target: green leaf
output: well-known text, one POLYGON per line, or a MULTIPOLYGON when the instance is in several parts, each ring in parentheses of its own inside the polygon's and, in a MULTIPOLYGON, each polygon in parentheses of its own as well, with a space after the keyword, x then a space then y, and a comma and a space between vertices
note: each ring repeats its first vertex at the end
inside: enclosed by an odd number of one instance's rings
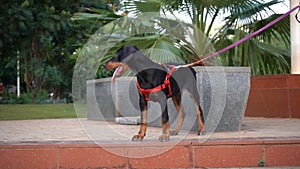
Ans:
POLYGON ((169 39, 165 37, 161 37, 163 38, 159 38, 150 50, 149 55, 151 59, 157 62, 163 63, 178 62, 184 62, 177 56, 181 56, 180 49, 179 49, 175 47, 173 42, 169 39))
POLYGON ((160 12, 161 8, 161 3, 160 1, 156 1, 151 0, 147 1, 134 1, 134 2, 136 6, 139 11, 144 13, 147 12, 160 12))

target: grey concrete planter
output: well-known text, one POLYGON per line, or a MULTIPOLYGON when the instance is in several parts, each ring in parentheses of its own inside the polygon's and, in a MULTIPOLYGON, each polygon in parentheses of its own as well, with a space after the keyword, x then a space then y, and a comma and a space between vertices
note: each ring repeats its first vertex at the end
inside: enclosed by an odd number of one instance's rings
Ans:
MULTIPOLYGON (((204 112, 206 130, 209 132, 216 131, 239 131, 241 127, 241 123, 247 103, 250 87, 250 68, 246 67, 220 67, 211 66, 207 67, 195 67, 197 75, 198 90, 200 94, 200 104, 204 112)), ((134 124, 138 123, 140 114, 138 103, 138 95, 134 77, 124 77, 118 79, 115 84, 111 84, 110 78, 100 79, 87 81, 87 96, 88 112, 87 116, 89 120, 97 120, 116 121, 120 123, 125 122, 125 123, 134 124)), ((188 93, 183 93, 183 103, 185 119, 183 125, 183 129, 188 130, 197 130, 196 115, 195 107, 192 102, 188 93)), ((161 126, 160 114, 161 114, 159 105, 157 103, 149 102, 148 124, 152 126, 161 126)), ((177 113, 171 99, 169 99, 168 104, 169 114, 172 128, 176 121, 177 113)))

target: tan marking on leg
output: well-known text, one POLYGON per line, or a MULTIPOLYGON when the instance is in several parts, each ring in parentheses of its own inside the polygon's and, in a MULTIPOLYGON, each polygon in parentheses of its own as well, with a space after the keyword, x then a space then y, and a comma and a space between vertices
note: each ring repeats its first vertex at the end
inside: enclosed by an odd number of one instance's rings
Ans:
POLYGON ((147 123, 143 123, 140 125, 140 129, 138 134, 142 136, 145 136, 146 135, 147 123))
POLYGON ((142 121, 140 125, 140 129, 137 135, 135 135, 132 137, 132 141, 137 141, 141 140, 145 137, 146 133, 147 125, 147 109, 142 112, 143 113, 142 117, 143 117, 142 121))
POLYGON ((167 123, 163 123, 162 126, 162 130, 163 134, 169 134, 170 124, 170 122, 165 122, 167 123))
POLYGON ((200 135, 204 134, 205 128, 204 124, 201 117, 201 114, 203 114, 199 108, 199 104, 198 103, 192 95, 190 92, 190 94, 192 99, 193 99, 197 114, 198 124, 199 128, 198 129, 198 135, 200 135))
POLYGON ((199 127, 198 131, 198 135, 204 134, 203 133, 203 132, 205 129, 204 123, 202 121, 201 117, 201 113, 199 109, 199 106, 197 109, 197 115, 199 127))
POLYGON ((172 98, 174 104, 178 114, 178 121, 174 130, 170 131, 170 134, 173 135, 177 135, 179 132, 182 126, 183 122, 182 110, 181 103, 178 103, 176 99, 174 98, 172 98))
POLYGON ((170 133, 170 122, 169 121, 165 123, 162 123, 162 134, 159 138, 160 141, 164 142, 165 141, 169 141, 170 133))

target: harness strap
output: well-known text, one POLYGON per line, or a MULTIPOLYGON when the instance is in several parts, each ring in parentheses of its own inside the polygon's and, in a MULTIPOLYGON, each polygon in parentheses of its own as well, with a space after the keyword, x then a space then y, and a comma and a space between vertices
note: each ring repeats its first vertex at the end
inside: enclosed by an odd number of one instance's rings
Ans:
POLYGON ((166 89, 164 88, 168 88, 168 94, 167 96, 168 98, 172 96, 172 91, 170 82, 170 78, 172 74, 176 71, 176 68, 173 66, 170 65, 168 66, 170 70, 167 74, 165 78, 164 83, 154 88, 148 89, 143 89, 140 85, 138 81, 136 81, 137 87, 140 93, 145 96, 146 101, 150 101, 149 95, 151 94, 149 93, 152 93, 160 91, 166 89))

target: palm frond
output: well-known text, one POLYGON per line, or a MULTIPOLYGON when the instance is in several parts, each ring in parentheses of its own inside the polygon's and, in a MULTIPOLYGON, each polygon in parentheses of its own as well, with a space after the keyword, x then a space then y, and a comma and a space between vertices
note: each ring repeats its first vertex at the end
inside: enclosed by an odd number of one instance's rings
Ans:
POLYGON ((261 20, 272 14, 276 13, 270 8, 270 6, 283 2, 280 0, 274 0, 267 2, 255 0, 246 1, 242 0, 238 0, 234 3, 231 4, 233 5, 226 6, 222 8, 223 10, 228 12, 229 14, 228 16, 224 17, 224 21, 225 23, 222 28, 221 30, 223 30, 229 27, 233 27, 237 28, 240 27, 246 30, 248 27, 244 28, 246 27, 243 26, 251 24, 259 20, 261 20))
MULTIPOLYGON (((266 2, 262 0, 174 0, 128 1, 125 9, 136 14, 138 22, 131 22, 129 18, 126 23, 119 24, 114 30, 114 33, 126 36, 114 46, 110 48, 109 54, 105 58, 111 57, 117 48, 125 44, 130 45, 135 45, 144 50, 145 54, 155 61, 164 63, 167 62, 190 62, 194 58, 215 52, 215 48, 219 50, 239 40, 253 32, 261 28, 279 16, 270 7, 275 4, 282 3, 282 0, 271 0, 266 2), (192 25, 181 23, 175 20, 163 19, 156 16, 145 16, 140 13, 147 12, 159 12, 159 10, 168 11, 172 13, 175 10, 192 20, 192 25), (218 23, 221 27, 219 31, 211 38, 207 37, 215 24, 216 20, 221 14, 224 22, 218 23), (125 24, 128 29, 123 30, 125 24)), ((219 57, 223 65, 236 66, 250 66, 252 70, 252 75, 265 74, 289 73, 290 55, 288 51, 289 47, 289 19, 287 18, 277 24, 271 27, 260 34, 231 49, 219 57)), ((96 16, 89 16, 92 18, 96 16)))
POLYGON ((159 13, 161 9, 161 2, 158 0, 139 1, 132 0, 134 1, 129 0, 124 2, 125 10, 128 11, 129 11, 135 14, 148 12, 152 12, 159 13))
MULTIPOLYGON (((264 43, 258 40, 254 39, 250 39, 236 47, 231 49, 220 56, 222 61, 224 65, 233 66, 250 66, 252 70, 252 75, 271 74, 288 73, 290 70, 290 54, 287 50, 281 49, 276 46, 264 43)), ((228 35, 232 36, 224 36, 216 42, 216 47, 220 49, 227 46, 244 37, 249 34, 241 30, 236 29, 232 35, 233 31, 228 31, 228 35)))
MULTIPOLYGON (((285 18, 276 24, 271 27, 270 27, 263 32, 258 35, 257 36, 256 38, 264 41, 265 42, 271 42, 275 40, 284 42, 285 46, 288 47, 290 43, 290 31, 289 27, 290 25, 289 21, 289 17, 287 17, 285 18)), ((265 19, 260 20, 255 22, 254 23, 245 25, 250 31, 254 32, 263 27, 280 16, 279 14, 274 14, 269 17, 265 19)))

